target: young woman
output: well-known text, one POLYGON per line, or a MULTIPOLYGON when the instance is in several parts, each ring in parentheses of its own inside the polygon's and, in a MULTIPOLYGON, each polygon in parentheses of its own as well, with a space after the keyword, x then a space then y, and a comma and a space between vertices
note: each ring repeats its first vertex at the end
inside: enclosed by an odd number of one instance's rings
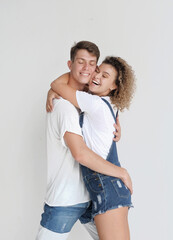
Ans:
MULTIPOLYGON (((116 117, 112 108, 113 107, 121 111, 129 108, 135 89, 135 80, 133 72, 127 62, 119 57, 107 57, 96 70, 91 79, 89 85, 89 93, 75 90, 68 85, 68 74, 62 76, 51 84, 52 89, 65 99, 69 101, 83 112, 84 114, 80 116, 80 122, 85 140, 88 147, 104 158, 118 166, 120 166, 117 153, 116 145, 115 141, 112 141, 113 123, 116 122, 116 117)), ((128 223, 128 209, 132 206, 131 199, 131 194, 129 190, 120 179, 104 175, 93 171, 81 165, 84 181, 89 192, 93 204, 92 209, 92 213, 98 232, 100 240, 129 240, 130 238, 128 223)))

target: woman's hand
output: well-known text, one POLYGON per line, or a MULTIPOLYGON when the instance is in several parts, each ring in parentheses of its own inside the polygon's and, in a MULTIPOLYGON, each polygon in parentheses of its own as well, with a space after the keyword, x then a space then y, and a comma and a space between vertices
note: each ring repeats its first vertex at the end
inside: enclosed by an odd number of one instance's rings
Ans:
POLYGON ((53 109, 53 99, 57 98, 58 99, 61 97, 51 89, 48 91, 46 105, 46 108, 47 112, 51 112, 53 109))
POLYGON ((113 133, 115 137, 112 139, 117 142, 120 140, 121 136, 121 128, 119 120, 119 115, 116 119, 116 124, 114 124, 115 130, 113 133))
POLYGON ((129 174, 126 169, 122 168, 123 170, 123 175, 121 179, 129 190, 130 190, 131 194, 133 194, 132 180, 131 179, 129 174))

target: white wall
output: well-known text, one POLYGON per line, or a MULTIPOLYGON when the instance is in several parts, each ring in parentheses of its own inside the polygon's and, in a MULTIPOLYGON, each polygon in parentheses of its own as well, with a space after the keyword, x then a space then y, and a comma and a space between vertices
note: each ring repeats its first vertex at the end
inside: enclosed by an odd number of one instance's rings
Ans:
MULTIPOLYGON (((38 228, 43 203, 46 181, 45 134, 45 101, 50 82, 63 72, 67 71, 66 62, 69 58, 69 51, 75 40, 90 40, 99 45, 102 54, 101 60, 107 55, 118 55, 128 60, 135 70, 137 78, 137 91, 131 109, 120 115, 122 130, 122 138, 118 145, 121 162, 130 172, 134 183, 134 190, 133 201, 135 208, 129 211, 129 219, 131 231, 131 239, 136 240, 168 240, 173 239, 171 224, 173 211, 172 207, 173 197, 171 184, 173 180, 172 173, 172 131, 173 114, 172 83, 173 79, 172 62, 173 54, 172 9, 173 5, 171 0, 123 0, 119 1, 113 0, 64 1, 56 0, 0 0, 0 78, 1 82, 0 95, 0 108, 1 116, 0 133, 1 149, 0 153, 1 167, 0 181, 1 189, 1 215, 0 219, 1 233, 1 240, 29 240, 34 239, 38 228)), ((83 228, 77 223, 68 240, 90 239, 83 228)))

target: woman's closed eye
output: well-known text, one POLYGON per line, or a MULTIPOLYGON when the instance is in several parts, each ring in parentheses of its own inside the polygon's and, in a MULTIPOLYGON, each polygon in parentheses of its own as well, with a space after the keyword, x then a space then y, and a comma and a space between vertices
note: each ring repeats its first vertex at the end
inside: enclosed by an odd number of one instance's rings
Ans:
POLYGON ((102 76, 103 78, 107 78, 108 76, 104 74, 102 76))

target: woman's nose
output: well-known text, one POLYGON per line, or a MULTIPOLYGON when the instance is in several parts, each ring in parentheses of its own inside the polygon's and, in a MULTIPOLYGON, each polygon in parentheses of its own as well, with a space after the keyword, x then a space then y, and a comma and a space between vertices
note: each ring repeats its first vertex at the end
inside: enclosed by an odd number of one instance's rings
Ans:
POLYGON ((96 73, 95 76, 96 79, 99 79, 101 75, 100 73, 96 73))

